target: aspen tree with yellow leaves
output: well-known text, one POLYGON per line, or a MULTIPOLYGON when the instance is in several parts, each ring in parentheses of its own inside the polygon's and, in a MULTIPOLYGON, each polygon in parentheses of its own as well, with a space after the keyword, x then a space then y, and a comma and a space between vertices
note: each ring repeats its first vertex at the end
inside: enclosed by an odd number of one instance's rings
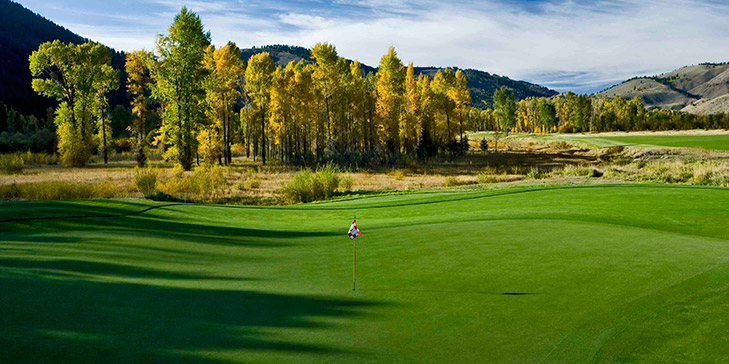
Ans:
POLYGON ((405 69, 393 47, 390 47, 387 54, 381 58, 380 64, 377 73, 377 99, 376 110, 379 124, 378 127, 380 141, 389 155, 392 156, 398 154, 400 146, 399 133, 399 126, 401 107, 403 102, 405 74, 405 69))
POLYGON ((126 53, 125 64, 125 70, 127 74, 127 92, 131 97, 130 105, 131 107, 131 125, 127 128, 136 138, 136 159, 139 167, 145 166, 147 158, 145 153, 147 132, 146 127, 147 119, 150 113, 149 104, 149 85, 152 81, 150 75, 149 64, 151 61, 151 55, 147 52, 143 50, 126 53))

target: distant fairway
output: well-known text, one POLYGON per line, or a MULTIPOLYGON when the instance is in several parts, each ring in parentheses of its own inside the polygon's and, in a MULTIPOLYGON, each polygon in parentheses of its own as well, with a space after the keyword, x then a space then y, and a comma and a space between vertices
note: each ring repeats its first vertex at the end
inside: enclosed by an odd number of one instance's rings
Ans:
POLYGON ((423 193, 288 207, 236 207, 189 205, 166 206, 135 214, 158 203, 131 200, 107 201, 10 202, 0 204, 0 219, 131 214, 123 217, 48 219, 0 223, 0 362, 123 363, 136 362, 355 363, 590 362, 719 363, 729 356, 729 189, 679 186, 621 185, 492 191, 423 193), (358 291, 351 292, 351 243, 346 234, 352 215, 356 215, 363 235, 358 239, 358 291))
POLYGON ((729 150, 729 134, 705 134, 701 135, 637 135, 615 136, 603 136, 561 135, 557 138, 568 140, 577 140, 585 142, 601 147, 606 147, 619 145, 628 146, 628 145, 670 147, 696 148, 700 148, 712 150, 729 150))

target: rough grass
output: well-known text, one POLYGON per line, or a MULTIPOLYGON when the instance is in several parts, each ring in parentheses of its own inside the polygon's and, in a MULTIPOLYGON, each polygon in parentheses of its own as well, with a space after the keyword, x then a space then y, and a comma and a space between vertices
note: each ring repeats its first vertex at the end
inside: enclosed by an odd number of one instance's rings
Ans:
POLYGON ((24 159, 18 154, 7 154, 3 155, 0 155, 0 173, 7 174, 17 174, 21 173, 24 167, 25 163, 24 159))
POLYGON ((101 198, 124 197, 129 195, 129 190, 112 183, 103 183, 95 184, 77 183, 62 181, 49 181, 45 182, 9 184, 5 185, 0 185, 0 199, 9 200, 19 199, 24 200, 43 200, 66 199, 82 199, 101 198))
MULTIPOLYGON (((388 363, 392 362, 607 363, 723 362, 729 355, 727 305, 729 294, 729 217, 727 189, 670 185, 573 186, 551 189, 420 193, 280 208, 260 208, 175 205, 123 217, 86 218, 0 223, 0 287, 0 345, 5 362, 129 363, 133 362, 232 363, 388 363), (358 289, 352 292, 352 248, 345 232, 355 214, 363 234, 357 241, 358 289)), ((97 201, 16 202, 0 204, 0 218, 125 214, 158 205, 148 201, 97 201)))

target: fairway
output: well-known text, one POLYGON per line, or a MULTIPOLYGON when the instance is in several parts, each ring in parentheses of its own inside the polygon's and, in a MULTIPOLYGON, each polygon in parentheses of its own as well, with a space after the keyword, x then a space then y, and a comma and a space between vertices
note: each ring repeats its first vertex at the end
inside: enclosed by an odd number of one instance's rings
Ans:
POLYGON ((576 140, 595 145, 599 147, 607 147, 620 145, 625 146, 647 146, 668 147, 699 148, 713 150, 729 150, 729 134, 714 134, 692 135, 689 134, 685 135, 639 135, 605 136, 561 135, 557 138, 567 140, 576 140))
POLYGON ((325 363, 450 363, 483 362, 516 363, 588 362, 719 363, 729 356, 729 189, 668 185, 587 186, 423 193, 284 207, 244 207, 168 204, 137 200, 106 200, 39 202, 5 202, 0 208, 0 305, 0 362, 40 362, 325 363), (346 234, 354 214, 363 235, 357 239, 357 291, 352 291, 352 244, 346 234))

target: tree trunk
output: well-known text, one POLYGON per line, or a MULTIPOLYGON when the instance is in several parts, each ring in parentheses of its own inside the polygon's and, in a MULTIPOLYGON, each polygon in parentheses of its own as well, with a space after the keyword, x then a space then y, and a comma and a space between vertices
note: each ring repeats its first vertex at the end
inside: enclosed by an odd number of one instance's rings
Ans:
POLYGON ((262 146, 261 150, 262 164, 265 165, 266 163, 266 142, 265 121, 265 106, 261 105, 261 124, 262 146))
POLYGON ((102 111, 102 118, 101 116, 102 126, 103 154, 104 160, 104 164, 108 164, 108 154, 107 149, 106 132, 105 127, 106 121, 102 111))

